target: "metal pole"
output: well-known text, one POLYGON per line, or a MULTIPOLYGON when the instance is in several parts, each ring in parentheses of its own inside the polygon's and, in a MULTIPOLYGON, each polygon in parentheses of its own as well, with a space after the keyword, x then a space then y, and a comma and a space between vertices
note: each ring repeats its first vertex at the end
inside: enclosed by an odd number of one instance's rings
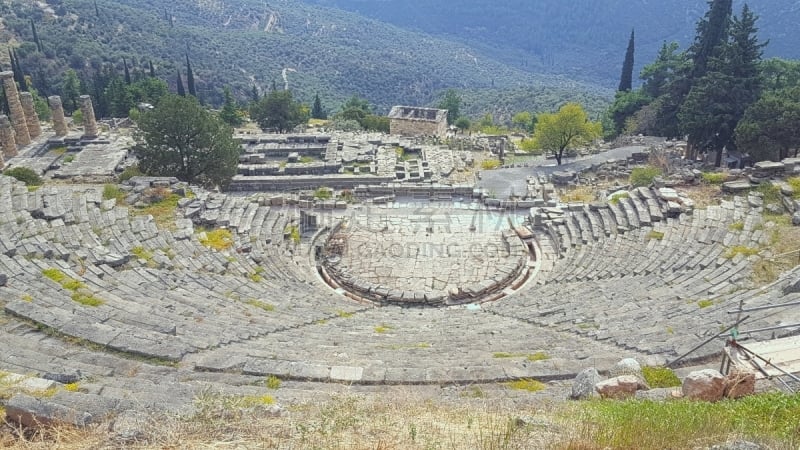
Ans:
POLYGON ((690 350, 676 359, 666 365, 667 368, 671 368, 678 362, 684 359, 688 356, 707 344, 723 335, 749 318, 751 316, 747 316, 737 321, 735 324, 734 324, 726 329, 722 332, 718 334, 713 336, 690 350))
POLYGON ((776 305, 769 305, 745 309, 735 310, 730 310, 726 312, 729 314, 733 314, 741 312, 751 312, 764 310, 783 307, 796 306, 800 306, 800 301, 796 301, 798 302, 793 302, 776 305))
POLYGON ((798 324, 783 325, 781 326, 767 327, 759 329, 744 331, 740 331, 740 334, 749 334, 759 332, 776 330, 781 329, 783 329, 795 327, 800 327, 800 323, 798 324))

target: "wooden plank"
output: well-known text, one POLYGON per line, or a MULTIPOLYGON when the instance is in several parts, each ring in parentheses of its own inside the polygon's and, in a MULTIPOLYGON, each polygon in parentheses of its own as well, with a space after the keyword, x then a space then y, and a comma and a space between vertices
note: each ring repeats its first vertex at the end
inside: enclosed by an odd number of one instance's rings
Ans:
POLYGON ((749 343, 742 346, 750 351, 766 358, 766 354, 794 349, 800 351, 800 336, 791 336, 793 337, 782 338, 768 341, 749 343))

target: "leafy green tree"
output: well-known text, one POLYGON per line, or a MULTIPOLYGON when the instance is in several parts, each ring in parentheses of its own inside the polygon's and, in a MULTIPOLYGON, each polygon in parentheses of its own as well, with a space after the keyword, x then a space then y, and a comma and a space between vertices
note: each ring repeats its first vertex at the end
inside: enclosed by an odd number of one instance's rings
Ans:
POLYGON ((65 72, 61 87, 61 94, 64 99, 64 106, 67 113, 71 113, 78 108, 77 100, 81 94, 80 82, 76 71, 72 69, 69 69, 65 72))
POLYGON ((361 125, 365 130, 382 132, 388 134, 390 130, 390 120, 387 116, 370 115, 365 116, 362 121, 361 125))
POLYGON ((441 109, 446 109, 448 112, 447 120, 449 125, 453 125, 460 116, 460 111, 462 103, 462 97, 453 89, 448 89, 445 93, 441 101, 438 106, 441 109))
POLYGON ((273 129, 281 133, 291 130, 298 125, 307 121, 309 116, 307 109, 301 104, 293 99, 292 91, 284 90, 276 91, 271 92, 252 105, 250 113, 251 118, 256 121, 263 130, 273 129))
POLYGON ((169 92, 167 83, 165 81, 155 78, 147 77, 139 80, 130 85, 128 89, 132 97, 134 103, 148 103, 154 105, 158 103, 162 97, 166 96, 169 92))
POLYGON ((239 116, 235 101, 231 93, 230 88, 226 86, 224 89, 224 103, 222 108, 220 111, 219 116, 224 122, 233 127, 240 126, 243 122, 242 118, 239 116))
POLYGON ((639 110, 650 103, 653 100, 640 89, 630 91, 620 91, 616 93, 614 102, 609 108, 608 113, 613 129, 606 131, 608 137, 615 137, 621 134, 625 131, 626 122, 639 110))
POLYGON ((462 133, 470 129, 471 125, 471 121, 466 117, 462 116, 457 119, 454 125, 459 129, 462 133))
POLYGON ((771 58, 761 62, 760 70, 764 91, 775 91, 800 86, 800 61, 788 60, 777 58, 771 58))
POLYGON ((568 103, 560 108, 557 113, 543 113, 538 115, 536 128, 533 138, 536 148, 553 153, 559 166, 562 164, 562 159, 565 151, 576 149, 580 146, 586 145, 602 136, 602 125, 598 122, 591 122, 582 106, 576 103, 568 103))
POLYGON ((635 47, 635 31, 632 29, 630 37, 622 69, 622 72, 618 91, 623 92, 628 92, 632 90, 635 47))
POLYGON ((215 115, 204 109, 194 97, 184 97, 170 94, 162 98, 154 109, 143 114, 138 123, 139 129, 135 150, 138 156, 140 169, 147 174, 157 176, 174 176, 189 183, 197 183, 207 186, 226 186, 236 173, 240 151, 240 147, 232 137, 232 129, 215 115))
POLYGON ((518 129, 531 133, 534 131, 536 121, 536 117, 529 112, 524 111, 515 114, 512 118, 512 124, 518 129))
POLYGON ((795 158, 800 147, 800 86, 792 88, 767 93, 747 109, 744 116, 737 126, 736 131, 736 139, 739 150, 747 152, 757 160, 780 160, 790 156, 790 151, 793 147, 795 158))
POLYGON ((311 114, 311 118, 321 120, 327 119, 327 115, 324 110, 322 106, 320 98, 316 93, 313 105, 311 114))
POLYGON ((372 113, 372 109, 368 101, 355 95, 354 95, 342 106, 342 110, 337 114, 337 118, 344 120, 353 120, 361 124, 365 117, 372 113))
POLYGON ((113 78, 106 89, 105 88, 104 96, 108 103, 109 107, 109 112, 112 117, 127 117, 130 110, 135 104, 132 96, 127 84, 118 76, 113 78))

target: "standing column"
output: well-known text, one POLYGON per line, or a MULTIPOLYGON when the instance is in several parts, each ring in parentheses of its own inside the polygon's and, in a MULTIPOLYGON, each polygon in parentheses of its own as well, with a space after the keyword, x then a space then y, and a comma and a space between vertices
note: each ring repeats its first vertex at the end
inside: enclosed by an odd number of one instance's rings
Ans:
POLYGON ((31 143, 30 135, 28 130, 24 112, 20 101, 16 84, 13 78, 13 71, 0 72, 0 78, 4 86, 10 113, 11 122, 16 134, 16 143, 20 145, 27 145, 31 143))
POLYGON ((91 98, 89 95, 81 95, 80 98, 81 106, 81 110, 83 118, 84 133, 83 138, 94 138, 98 136, 98 130, 91 98))
POLYGON ((0 148, 1 146, 0 156, 11 157, 16 156, 17 152, 16 142, 13 128, 9 119, 6 115, 0 115, 0 148))
POLYGON ((53 124, 56 136, 66 136, 68 132, 66 121, 65 119, 62 101, 59 96, 48 96, 48 102, 52 112, 52 116, 53 124))
POLYGON ((19 93, 20 100, 24 113, 29 134, 31 138, 37 138, 41 133, 41 128, 38 116, 36 113, 32 94, 28 92, 19 93))

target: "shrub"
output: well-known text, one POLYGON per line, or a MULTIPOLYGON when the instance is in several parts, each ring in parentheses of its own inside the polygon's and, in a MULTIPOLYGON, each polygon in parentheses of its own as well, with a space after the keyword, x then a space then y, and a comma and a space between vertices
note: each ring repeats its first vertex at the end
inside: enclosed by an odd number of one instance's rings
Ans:
POLYGON ((791 177, 785 181, 789 184, 793 191, 793 198, 796 199, 800 199, 800 177, 791 177))
POLYGON ((614 204, 618 204, 620 200, 621 199, 630 197, 630 194, 627 192, 622 192, 613 195, 610 200, 609 203, 614 204))
POLYGON ((653 183, 654 179, 663 173, 661 169, 651 166, 644 167, 640 167, 634 168, 631 172, 629 181, 632 185, 637 187, 644 186, 648 186, 653 183))
POLYGON ((10 176, 22 182, 27 186, 39 186, 43 184, 43 181, 39 175, 34 171, 26 167, 14 167, 3 172, 4 175, 10 176))
POLYGON ((118 177, 119 181, 122 182, 126 181, 136 176, 141 176, 144 174, 140 170, 138 165, 133 165, 124 169, 122 173, 118 177))
POLYGON ((726 173, 718 172, 706 172, 701 175, 702 181, 708 184, 718 185, 723 183, 727 180, 728 176, 726 173))
POLYGON ((324 187, 320 187, 314 191, 314 198, 325 200, 332 198, 333 194, 331 189, 324 187))
POLYGON ((495 159, 489 159, 482 161, 481 166, 482 170, 492 170, 496 169, 500 167, 501 163, 499 160, 495 159))
POLYGON ((116 199, 117 203, 123 203, 127 195, 125 191, 118 186, 113 184, 104 185, 102 196, 104 200, 116 199))
POLYGON ((681 386, 681 381, 670 368, 646 366, 642 368, 642 373, 645 380, 651 388, 665 388, 681 386))
POLYGON ((281 384, 281 379, 273 375, 270 375, 267 379, 265 383, 267 388, 275 390, 279 388, 281 384))

